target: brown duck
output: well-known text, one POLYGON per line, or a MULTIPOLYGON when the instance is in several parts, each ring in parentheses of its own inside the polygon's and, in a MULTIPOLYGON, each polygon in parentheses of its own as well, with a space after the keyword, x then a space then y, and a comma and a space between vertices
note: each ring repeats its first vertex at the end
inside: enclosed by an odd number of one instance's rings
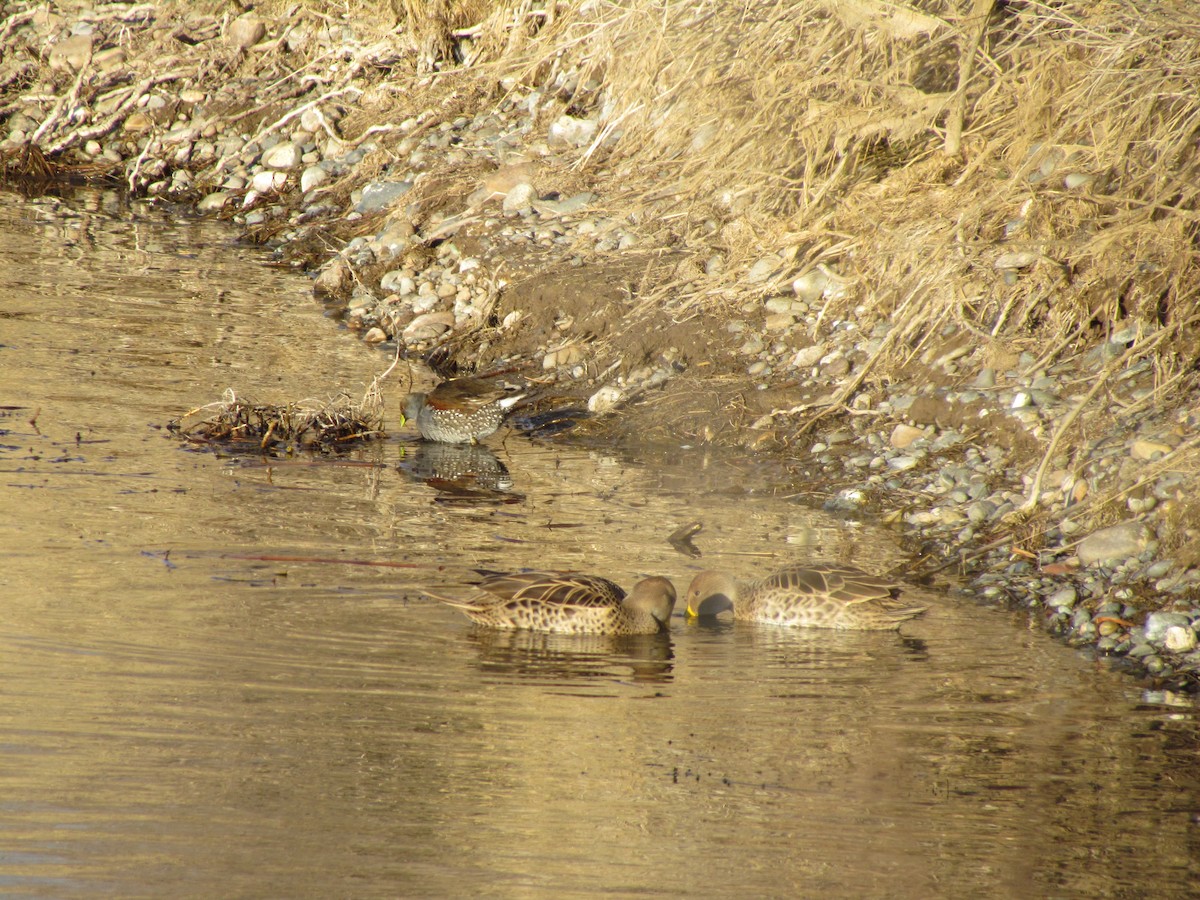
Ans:
POLYGON ((406 401, 405 418, 415 422, 422 437, 427 440, 448 443, 474 443, 498 430, 507 414, 525 395, 488 380, 473 378, 456 378, 441 383, 428 393, 410 393, 406 401))
POLYGON ((656 576, 639 581, 628 594, 617 584, 600 576, 537 571, 489 575, 477 585, 478 593, 469 599, 450 598, 427 592, 430 596, 461 610, 473 621, 484 626, 501 629, 526 629, 552 633, 629 635, 654 633, 666 630, 676 601, 676 590, 668 579, 656 576))
POLYGON ((928 607, 907 604, 899 600, 900 585, 848 565, 815 563, 787 566, 756 582, 741 582, 725 572, 706 570, 694 576, 686 595, 687 616, 710 616, 731 609, 735 620, 790 626, 851 630, 889 630, 898 628, 901 623, 924 612, 928 607))

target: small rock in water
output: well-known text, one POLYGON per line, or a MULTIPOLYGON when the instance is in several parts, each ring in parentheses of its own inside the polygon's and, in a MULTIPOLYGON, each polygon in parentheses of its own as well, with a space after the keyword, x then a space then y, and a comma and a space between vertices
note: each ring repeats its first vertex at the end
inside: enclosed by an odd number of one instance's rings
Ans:
POLYGON ((340 259, 335 259, 330 265, 323 270, 317 278, 314 287, 315 292, 329 294, 338 293, 349 285, 352 278, 352 272, 346 262, 340 259))
POLYGON ((232 195, 230 192, 222 191, 218 191, 207 195, 197 203, 197 210, 201 212, 207 212, 220 211, 232 195))

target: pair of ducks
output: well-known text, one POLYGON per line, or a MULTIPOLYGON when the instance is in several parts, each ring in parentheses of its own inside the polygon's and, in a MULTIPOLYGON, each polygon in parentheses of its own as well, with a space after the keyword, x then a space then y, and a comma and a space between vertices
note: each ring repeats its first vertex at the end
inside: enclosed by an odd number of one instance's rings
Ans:
MULTIPOLYGON (((858 630, 888 630, 925 611, 925 607, 909 606, 898 600, 900 586, 850 566, 820 563, 804 566, 792 564, 755 583, 743 583, 726 573, 710 570, 695 575, 686 594, 687 616, 711 616, 731 609, 735 619, 789 626, 858 630)), ((490 574, 479 584, 476 596, 465 600, 429 595, 458 608, 480 625, 506 629, 522 628, 555 633, 650 634, 666 630, 677 599, 675 588, 668 579, 656 576, 639 581, 628 595, 615 583, 599 576, 549 572, 525 572, 510 574, 490 574)), ((486 379, 458 378, 443 382, 427 393, 410 393, 405 407, 405 418, 414 421, 424 439, 446 443, 473 443, 495 432, 513 406, 525 396, 486 379)))
MULTIPOLYGON (((734 619, 786 626, 855 630, 891 630, 925 611, 927 607, 907 605, 898 598, 901 586, 848 565, 818 563, 788 566, 757 582, 745 583, 724 572, 706 570, 694 576, 685 598, 688 617, 711 616, 732 609, 734 619)), ((627 595, 617 584, 599 576, 549 572, 523 572, 486 575, 474 596, 465 600, 429 595, 459 609, 477 624, 500 629, 527 629, 554 633, 630 635, 666 631, 678 596, 671 581, 658 575, 638 582, 627 595)))

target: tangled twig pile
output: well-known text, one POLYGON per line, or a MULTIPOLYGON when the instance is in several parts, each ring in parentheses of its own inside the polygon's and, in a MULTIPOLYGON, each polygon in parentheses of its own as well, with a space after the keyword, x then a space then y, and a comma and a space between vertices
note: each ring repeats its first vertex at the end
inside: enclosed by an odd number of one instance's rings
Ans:
POLYGON ((236 395, 232 389, 227 390, 222 400, 191 410, 168 424, 168 428, 193 444, 216 447, 233 452, 289 453, 298 450, 334 451, 383 436, 383 399, 376 379, 358 402, 344 394, 322 401, 309 399, 278 405, 255 402, 236 395))

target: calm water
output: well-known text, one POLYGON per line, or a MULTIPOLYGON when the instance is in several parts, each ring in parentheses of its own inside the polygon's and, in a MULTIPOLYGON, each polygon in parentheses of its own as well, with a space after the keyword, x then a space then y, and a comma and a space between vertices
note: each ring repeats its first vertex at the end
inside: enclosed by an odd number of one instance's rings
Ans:
POLYGON ((376 447, 342 458, 262 462, 186 450, 162 425, 230 388, 273 402, 361 389, 387 362, 321 316, 304 279, 267 266, 214 225, 167 223, 105 195, 29 202, 7 193, 0 204, 0 801, 0 893, 17 896, 528 897, 1188 897, 1200 872, 1200 771, 1195 714, 1027 628, 1022 618, 934 591, 932 613, 896 634, 845 635, 740 626, 698 627, 677 618, 670 639, 575 639, 487 634, 419 593, 422 586, 453 587, 477 567, 554 566, 606 573, 627 584, 646 573, 668 574, 681 590, 701 564, 760 572, 787 558, 856 559, 880 571, 903 561, 886 532, 828 518, 770 490, 773 472, 691 451, 642 459, 497 435, 490 453, 469 459, 516 502, 465 503, 421 479, 456 461, 424 454, 403 428, 376 447), (665 537, 690 519, 703 520, 699 560, 675 551, 665 537))

